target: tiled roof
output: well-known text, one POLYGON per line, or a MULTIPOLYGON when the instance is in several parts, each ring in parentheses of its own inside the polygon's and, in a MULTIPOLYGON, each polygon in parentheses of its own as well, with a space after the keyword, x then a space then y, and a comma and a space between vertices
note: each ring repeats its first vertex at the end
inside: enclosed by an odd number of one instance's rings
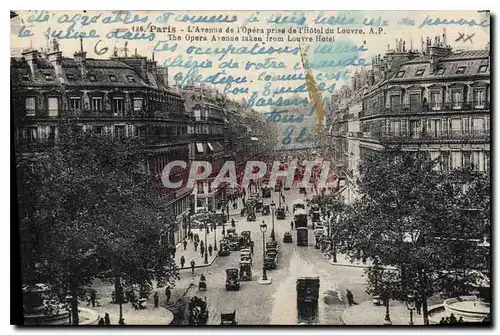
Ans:
POLYGON ((449 60, 461 59, 480 58, 485 58, 489 56, 489 50, 472 50, 468 51, 465 51, 454 53, 446 57, 445 57, 441 59, 446 61, 449 60))

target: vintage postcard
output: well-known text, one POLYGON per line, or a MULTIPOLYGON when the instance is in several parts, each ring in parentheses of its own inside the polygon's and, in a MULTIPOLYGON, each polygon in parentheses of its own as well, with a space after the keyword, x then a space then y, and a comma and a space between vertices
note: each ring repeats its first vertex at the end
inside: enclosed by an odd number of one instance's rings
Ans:
POLYGON ((17 212, 12 226, 19 234, 19 249, 12 261, 20 263, 19 325, 173 325, 415 325, 474 323, 490 326, 491 227, 490 182, 491 89, 490 11, 125 11, 11 11, 10 73, 17 212))

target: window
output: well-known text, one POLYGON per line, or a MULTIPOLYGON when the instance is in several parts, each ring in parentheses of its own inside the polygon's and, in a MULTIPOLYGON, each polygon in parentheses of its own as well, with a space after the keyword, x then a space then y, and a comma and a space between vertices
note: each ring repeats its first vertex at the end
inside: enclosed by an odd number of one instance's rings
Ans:
POLYGON ((400 134, 400 130, 401 122, 399 121, 391 121, 390 126, 390 131, 393 136, 399 136, 400 134))
POLYGON ((471 164, 472 169, 479 171, 485 171, 485 161, 483 152, 479 151, 472 151, 471 154, 471 164))
POLYGON ((29 127, 28 130, 28 138, 27 138, 29 142, 36 142, 38 138, 38 128, 36 127, 29 127))
POLYGON ((113 101, 113 110, 114 114, 122 114, 124 110, 124 99, 120 97, 118 98, 114 98, 113 101))
POLYGON ((123 125, 116 125, 114 130, 116 138, 120 140, 125 138, 125 126, 123 125))
POLYGON ((56 136, 56 126, 49 126, 48 128, 48 132, 47 137, 49 140, 54 140, 56 136))
POLYGON ((75 76, 73 74, 67 73, 69 74, 66 74, 67 79, 70 80, 75 80, 75 76))
POLYGON ((418 77, 423 76, 423 75, 425 71, 425 69, 420 69, 416 71, 415 76, 418 77))
POLYGON ((474 94, 473 95, 474 99, 473 104, 474 102, 474 108, 485 108, 486 97, 486 93, 485 90, 474 90, 474 94))
POLYGON ((430 98, 431 102, 431 109, 434 110, 440 110, 441 108, 441 103, 442 101, 440 92, 431 92, 430 98))
POLYGON ((30 79, 30 75, 27 73, 23 73, 22 76, 22 80, 25 81, 29 81, 30 79))
POLYGON ((441 131, 441 120, 439 119, 433 119, 429 120, 429 135, 434 136, 432 137, 437 137, 440 135, 441 131))
POLYGON ((58 98, 54 97, 49 97, 48 100, 48 115, 51 116, 58 116, 58 98))
POLYGON ((95 75, 89 75, 88 77, 91 82, 96 82, 97 80, 95 75))
POLYGON ((451 158, 451 169, 455 169, 461 167, 462 165, 462 152, 460 151, 452 151, 450 156, 451 158))
POLYGON ((462 92, 460 91, 452 91, 452 108, 455 109, 461 109, 462 107, 462 92))
POLYGON ((401 107, 401 100, 400 95, 391 95, 390 98, 390 107, 391 111, 400 111, 401 107))
POLYGON ((461 119, 452 119, 451 122, 451 129, 452 135, 460 134, 462 129, 461 128, 461 119))
POLYGON ((111 82, 117 82, 117 77, 114 75, 109 75, 109 78, 111 82))
POLYGON ((203 181, 198 181, 197 184, 197 194, 203 194, 204 192, 203 181))
POLYGON ((484 124, 484 119, 482 118, 473 118, 472 121, 472 129, 474 133, 484 132, 485 131, 484 124))
POLYGON ((196 143, 196 148, 198 153, 203 153, 203 144, 201 143, 196 143))
POLYGON ((433 170, 439 170, 440 168, 440 152, 438 151, 430 151, 430 157, 431 161, 435 162, 436 164, 433 168, 433 170))
POLYGON ((446 68, 442 67, 438 69, 437 70, 435 73, 437 75, 443 75, 445 71, 445 69, 446 68))
POLYGON ((404 76, 405 72, 406 71, 399 71, 396 76, 396 78, 402 78, 404 76))
POLYGON ((142 111, 143 107, 143 99, 141 98, 134 98, 133 101, 133 108, 134 112, 138 112, 142 111))
POLYGON ((95 134, 100 135, 104 134, 104 127, 100 125, 95 125, 97 126, 94 126, 93 130, 95 134))
POLYGON ((143 138, 147 137, 146 136, 146 127, 144 126, 137 126, 137 133, 138 137, 143 138))
POLYGON ((25 115, 30 117, 35 116, 36 112, 36 98, 34 97, 28 97, 27 99, 26 97, 26 102, 25 115))
POLYGON ((91 106, 93 111, 102 111, 103 107, 103 101, 101 97, 92 97, 91 102, 91 106))
POLYGON ((70 100, 70 109, 74 111, 77 110, 79 110, 81 107, 81 98, 79 97, 71 97, 70 100))
POLYGON ((488 69, 488 65, 481 65, 478 70, 478 73, 486 73, 488 69))
POLYGON ((130 75, 127 75, 127 79, 129 83, 133 83, 136 82, 135 77, 130 75))
POLYGON ((455 73, 456 74, 464 74, 466 69, 466 67, 464 66, 460 66, 462 67, 458 67, 455 73))
POLYGON ((43 73, 45 80, 49 81, 53 81, 54 79, 53 75, 50 73, 43 73))
POLYGON ((410 136, 413 138, 419 138, 420 136, 420 120, 410 120, 410 136))
POLYGON ((420 93, 410 93, 409 97, 410 107, 410 111, 415 112, 420 111, 421 107, 421 98, 420 93))

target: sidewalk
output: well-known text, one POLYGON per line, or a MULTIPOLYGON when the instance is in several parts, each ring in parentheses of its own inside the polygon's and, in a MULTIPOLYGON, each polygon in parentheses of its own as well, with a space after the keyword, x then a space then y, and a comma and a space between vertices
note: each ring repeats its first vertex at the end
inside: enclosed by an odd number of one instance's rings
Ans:
MULTIPOLYGON (((360 261, 355 261, 351 262, 350 258, 346 255, 345 254, 337 253, 337 262, 333 262, 333 258, 329 255, 323 253, 323 256, 328 259, 331 265, 336 266, 347 267, 368 268, 372 266, 372 264, 371 260, 368 260, 364 263, 360 261)), ((396 268, 390 267, 383 267, 386 269, 392 269, 394 270, 396 268)), ((320 252, 319 249, 318 252, 320 252)))
MULTIPOLYGON (((344 324, 349 325, 382 325, 385 318, 386 311, 386 307, 382 305, 378 306, 374 305, 372 301, 370 300, 347 308, 343 313, 341 317, 344 324)), ((396 301, 391 300, 389 306, 389 313, 392 325, 409 325, 410 319, 410 312, 404 302, 396 301)), ((413 310, 413 319, 414 325, 424 325, 423 314, 419 315, 413 310)), ((442 300, 438 297, 434 296, 428 299, 428 306, 430 307, 440 302, 442 300)))
MULTIPOLYGON (((177 250, 175 256, 176 264, 181 272, 192 269, 190 263, 192 258, 195 262, 195 268, 205 267, 210 266, 214 262, 218 255, 218 251, 213 251, 212 256, 208 255, 208 264, 204 264, 205 256, 201 257, 200 246, 198 245, 197 251, 195 251, 194 242, 188 240, 186 250, 184 250, 183 243, 177 244, 177 250), (185 261, 184 268, 181 268, 180 260, 182 255, 184 255, 185 261)), ((205 239, 205 229, 192 229, 192 232, 198 234, 201 242, 202 239, 205 244, 204 237, 205 239)), ((207 236, 207 249, 209 244, 214 248, 214 233, 212 230, 207 236)), ((219 245, 219 240, 223 238, 222 231, 219 226, 216 233, 217 241, 217 248, 219 245)))

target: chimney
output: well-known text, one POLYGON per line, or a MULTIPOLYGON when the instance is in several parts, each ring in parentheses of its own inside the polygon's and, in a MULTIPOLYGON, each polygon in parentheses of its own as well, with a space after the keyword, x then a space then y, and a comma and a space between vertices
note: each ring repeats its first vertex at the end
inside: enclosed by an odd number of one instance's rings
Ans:
POLYGON ((32 75, 34 76, 37 69, 37 60, 39 56, 39 54, 38 50, 32 49, 28 49, 24 51, 23 51, 22 55, 27 62, 30 68, 32 75))
POLYGON ((46 54, 47 59, 51 64, 54 67, 55 71, 56 77, 61 78, 63 77, 62 60, 62 51, 59 50, 59 44, 56 39, 54 39, 52 45, 52 51, 47 53, 47 56, 46 54))
POLYGON ((373 86, 375 82, 375 77, 374 70, 370 70, 369 73, 369 86, 373 86))
POLYGON ((445 46, 441 46, 438 39, 437 42, 434 46, 430 46, 429 48, 430 62, 431 68, 433 72, 437 70, 438 69, 439 61, 440 58, 445 57, 451 54, 452 50, 451 47, 445 46))
POLYGON ((82 78, 86 78, 87 76, 87 71, 85 66, 86 58, 86 53, 83 48, 83 40, 84 39, 80 38, 80 51, 75 52, 73 56, 74 56, 74 60, 78 67, 80 68, 81 72, 82 78))

